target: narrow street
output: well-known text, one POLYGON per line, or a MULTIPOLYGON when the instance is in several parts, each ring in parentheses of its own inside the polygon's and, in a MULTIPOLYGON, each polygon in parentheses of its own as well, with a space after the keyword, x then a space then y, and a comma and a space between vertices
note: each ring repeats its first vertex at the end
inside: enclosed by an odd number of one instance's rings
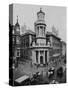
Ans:
POLYGON ((33 74, 37 73, 35 72, 40 72, 41 73, 41 77, 40 78, 42 79, 38 79, 38 77, 35 82, 36 86, 38 84, 47 84, 51 82, 53 80, 55 80, 59 83, 63 83, 67 81, 65 81, 66 79, 66 70, 65 70, 64 70, 63 77, 62 78, 58 78, 57 75, 57 70, 60 69, 58 68, 62 66, 64 69, 67 67, 66 66, 63 62, 58 62, 54 68, 55 68, 55 72, 53 76, 54 77, 48 78, 48 73, 47 75, 48 69, 52 66, 50 65, 51 66, 42 67, 38 67, 38 68, 35 66, 30 66, 30 63, 24 63, 26 64, 19 63, 18 67, 19 68, 15 69, 15 74, 14 72, 15 76, 14 74, 15 78, 13 79, 16 79, 24 75, 27 75, 31 78, 33 74))

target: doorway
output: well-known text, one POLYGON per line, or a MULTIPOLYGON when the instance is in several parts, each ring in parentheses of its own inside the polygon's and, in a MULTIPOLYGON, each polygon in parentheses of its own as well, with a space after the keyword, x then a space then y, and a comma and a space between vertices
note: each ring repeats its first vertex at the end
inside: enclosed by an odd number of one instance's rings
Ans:
POLYGON ((43 64, 43 56, 40 56, 40 64, 43 64))
POLYGON ((47 51, 45 51, 45 62, 47 65, 47 51))

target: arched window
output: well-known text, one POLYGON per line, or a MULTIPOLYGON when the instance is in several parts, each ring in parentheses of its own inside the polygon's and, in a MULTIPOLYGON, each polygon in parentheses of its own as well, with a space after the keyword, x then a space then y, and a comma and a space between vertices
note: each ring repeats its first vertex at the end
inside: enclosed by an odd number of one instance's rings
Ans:
POLYGON ((43 26, 40 26, 41 34, 43 37, 43 26))

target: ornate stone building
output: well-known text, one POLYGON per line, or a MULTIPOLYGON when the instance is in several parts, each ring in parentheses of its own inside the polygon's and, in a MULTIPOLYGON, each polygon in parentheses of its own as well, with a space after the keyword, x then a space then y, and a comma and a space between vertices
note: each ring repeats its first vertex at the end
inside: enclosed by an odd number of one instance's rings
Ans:
POLYGON ((34 30, 35 30, 34 32, 30 30, 26 30, 28 31, 26 32, 25 33, 21 35, 20 32, 20 26, 18 22, 18 18, 17 21, 17 22, 14 27, 13 34, 14 34, 13 37, 13 41, 14 41, 16 45, 15 46, 15 52, 14 54, 16 58, 20 61, 21 59, 21 61, 25 61, 32 62, 32 64, 40 65, 42 66, 47 65, 50 61, 54 61, 55 60, 60 59, 62 53, 60 52, 62 52, 61 43, 61 39, 57 36, 55 35, 51 32, 47 32, 46 30, 46 26, 47 26, 45 22, 45 14, 42 10, 41 8, 39 12, 37 12, 37 20, 34 24, 34 30))
POLYGON ((38 64, 43 65, 48 63, 49 61, 49 51, 51 48, 49 40, 47 43, 46 36, 46 27, 45 18, 45 14, 40 8, 40 10, 37 14, 37 20, 34 24, 36 36, 36 43, 34 40, 33 42, 31 50, 32 48, 32 62, 38 64))
POLYGON ((21 39, 20 30, 20 26, 18 22, 18 18, 17 16, 17 21, 15 25, 10 27, 10 33, 9 31, 10 36, 9 34, 10 40, 9 38, 10 43, 9 41, 10 48, 9 52, 10 50, 10 61, 11 59, 13 63, 12 64, 16 63, 17 66, 18 64, 19 59, 20 61, 20 55, 21 43, 21 39))

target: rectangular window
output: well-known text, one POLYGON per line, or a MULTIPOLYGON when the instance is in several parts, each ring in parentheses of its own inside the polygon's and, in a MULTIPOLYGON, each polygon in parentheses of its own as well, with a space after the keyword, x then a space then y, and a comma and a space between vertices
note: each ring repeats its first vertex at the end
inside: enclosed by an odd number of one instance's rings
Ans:
POLYGON ((20 49, 17 49, 17 57, 20 57, 20 49))

